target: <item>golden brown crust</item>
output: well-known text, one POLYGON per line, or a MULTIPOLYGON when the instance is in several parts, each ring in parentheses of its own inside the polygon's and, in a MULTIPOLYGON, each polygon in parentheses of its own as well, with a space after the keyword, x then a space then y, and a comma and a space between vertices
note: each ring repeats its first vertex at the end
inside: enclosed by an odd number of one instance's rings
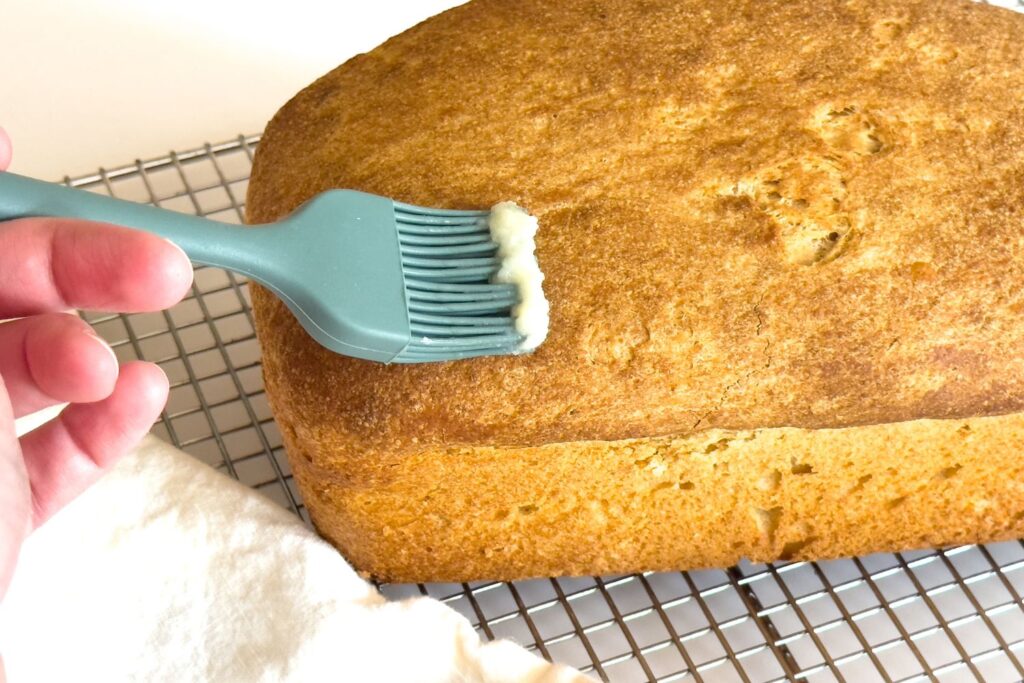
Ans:
MULTIPOLYGON (((435 18, 330 73, 293 99, 271 122, 257 156, 248 205, 250 222, 278 218, 322 189, 353 187, 428 206, 479 207, 514 198, 541 218, 538 251, 552 305, 552 334, 530 357, 484 359, 441 366, 385 367, 336 356, 318 347, 285 315, 263 343, 288 349, 290 360, 278 400, 323 429, 344 431, 388 449, 415 436, 421 444, 518 445, 684 433, 703 428, 826 427, 1013 412, 1024 409, 1024 206, 1024 40, 1024 17, 1002 10, 949 1, 655 2, 571 2, 479 0, 435 18), (851 230, 831 260, 809 266, 791 262, 786 245, 844 228, 851 230)), ((281 305, 256 296, 262 316, 281 305)))
MULTIPOLYGON (((914 431, 915 420, 1008 414, 1024 410, 1024 111, 1024 16, 959 0, 802 0, 795 2, 680 0, 477 0, 434 18, 336 69, 296 96, 271 122, 257 154, 247 205, 249 222, 275 220, 321 190, 347 186, 426 206, 483 207, 512 198, 541 218, 537 249, 552 306, 552 332, 534 355, 419 366, 382 366, 334 355, 310 339, 278 300, 256 286, 253 293, 268 390, 316 524, 365 568, 408 579, 408 565, 372 564, 393 516, 374 505, 399 505, 396 492, 426 480, 411 463, 444 462, 466 496, 489 496, 490 485, 460 463, 499 454, 506 467, 488 475, 508 485, 532 478, 520 461, 533 462, 542 480, 562 475, 561 462, 604 462, 627 441, 697 440, 708 429, 754 430, 794 426, 795 449, 833 443, 813 431, 870 424, 914 431)), ((939 520, 928 542, 976 538, 1018 527, 1001 518, 990 524, 971 518, 963 524, 939 520)), ((622 553, 623 562, 588 560, 565 571, 680 566, 684 556, 622 553)), ((891 530, 806 551, 841 554, 914 541, 891 530)), ((903 457, 873 436, 865 459, 903 457)), ((998 482, 981 474, 969 480, 973 497, 998 482)), ((707 550, 705 563, 736 555, 727 547, 707 550)), ((920 446, 921 467, 935 465, 939 456, 920 446)), ((595 477, 613 477, 612 465, 594 465, 595 477)), ((634 504, 627 527, 648 518, 634 504)), ((780 550, 746 544, 758 558, 780 550)), ((838 535, 853 518, 826 523, 838 535)), ((529 574, 558 569, 537 560, 529 574)), ((665 519, 682 525, 682 506, 665 519)), ((488 534, 481 525, 468 524, 466 533, 488 534)), ((503 575, 497 563, 473 565, 503 575)))

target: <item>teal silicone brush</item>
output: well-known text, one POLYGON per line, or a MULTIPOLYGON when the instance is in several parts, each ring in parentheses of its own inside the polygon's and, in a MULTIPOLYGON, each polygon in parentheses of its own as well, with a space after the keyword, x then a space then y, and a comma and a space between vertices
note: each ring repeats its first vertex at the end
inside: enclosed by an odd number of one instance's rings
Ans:
POLYGON ((520 300, 517 284, 491 282, 503 264, 489 227, 489 211, 451 211, 422 208, 355 191, 335 190, 322 193, 279 222, 247 227, 236 226, 0 172, 0 220, 34 216, 70 217, 106 222, 154 233, 179 245, 195 263, 229 269, 258 281, 282 299, 313 338, 337 353, 379 362, 420 363, 523 352, 526 336, 517 329, 514 312, 520 300))

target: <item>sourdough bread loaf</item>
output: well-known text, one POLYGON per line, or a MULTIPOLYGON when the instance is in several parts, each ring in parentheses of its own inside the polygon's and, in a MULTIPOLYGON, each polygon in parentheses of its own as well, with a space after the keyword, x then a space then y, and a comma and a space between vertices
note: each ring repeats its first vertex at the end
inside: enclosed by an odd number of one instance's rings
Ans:
POLYGON ((426 206, 478 208, 513 199, 540 219, 536 248, 551 305, 551 335, 533 355, 415 366, 382 366, 332 354, 308 337, 281 302, 257 285, 252 290, 267 389, 299 487, 316 527, 362 570, 387 580, 461 580, 726 565, 744 557, 760 560, 824 557, 1024 536, 1024 40, 1024 15, 958 0, 801 0, 779 4, 748 0, 476 0, 429 20, 329 73, 293 98, 272 120, 257 152, 246 208, 249 223, 278 219, 320 191, 346 186, 426 206))

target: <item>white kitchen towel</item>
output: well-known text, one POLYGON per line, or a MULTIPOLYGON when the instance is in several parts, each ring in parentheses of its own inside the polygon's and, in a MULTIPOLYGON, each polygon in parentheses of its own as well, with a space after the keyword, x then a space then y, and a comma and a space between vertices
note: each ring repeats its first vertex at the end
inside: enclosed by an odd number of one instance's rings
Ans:
POLYGON ((36 532, 27 543, 7 597, 0 609, 0 646, 10 683, 157 681, 265 681, 411 683, 584 683, 588 678, 570 669, 549 664, 509 642, 482 643, 466 618, 428 597, 390 603, 350 568, 340 555, 291 514, 260 495, 151 436, 103 480, 36 532))

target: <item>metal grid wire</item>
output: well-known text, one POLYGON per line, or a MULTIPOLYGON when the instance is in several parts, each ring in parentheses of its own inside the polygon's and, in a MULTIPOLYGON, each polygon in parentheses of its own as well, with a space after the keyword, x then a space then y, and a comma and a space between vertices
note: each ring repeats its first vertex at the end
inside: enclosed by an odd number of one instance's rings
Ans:
MULTIPOLYGON (((627 683, 643 681, 851 681, 980 680, 994 682, 1024 681, 1024 541, 815 563, 742 564, 730 569, 623 576, 461 584, 385 585, 381 591, 393 598, 424 594, 436 597, 467 616, 485 638, 510 638, 552 660, 570 664, 603 680, 627 683)), ((191 296, 169 311, 149 314, 85 316, 113 346, 120 360, 143 359, 159 363, 171 380, 170 400, 154 433, 307 519, 264 394, 246 279, 214 268, 198 268, 191 296)), ((66 181, 68 185, 239 224, 256 138, 241 136, 235 140, 66 181)))

